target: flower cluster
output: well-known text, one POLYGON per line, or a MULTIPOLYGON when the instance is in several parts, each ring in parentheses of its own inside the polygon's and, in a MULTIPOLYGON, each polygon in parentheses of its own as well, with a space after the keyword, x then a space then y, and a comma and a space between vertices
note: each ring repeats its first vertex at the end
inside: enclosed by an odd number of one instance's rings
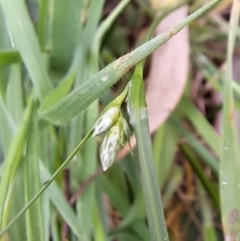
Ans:
POLYGON ((93 136, 95 136, 107 132, 102 142, 100 149, 100 159, 102 167, 105 172, 113 163, 119 151, 124 144, 127 140, 129 135, 129 130, 127 122, 122 115, 120 107, 126 96, 127 91, 125 90, 122 94, 108 105, 103 111, 101 115, 97 119, 93 128, 93 136))

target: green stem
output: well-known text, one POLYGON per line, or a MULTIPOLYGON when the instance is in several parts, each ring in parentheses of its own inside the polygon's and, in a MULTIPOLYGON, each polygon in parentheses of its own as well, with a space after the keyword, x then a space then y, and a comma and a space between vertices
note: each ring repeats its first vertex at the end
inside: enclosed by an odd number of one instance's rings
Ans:
POLYGON ((146 106, 145 99, 144 83, 142 77, 143 63, 139 63, 136 67, 131 83, 129 94, 130 123, 132 124, 136 136, 139 158, 142 176, 142 182, 143 188, 146 204, 147 215, 151 236, 153 241, 165 241, 169 240, 164 216, 163 207, 161 199, 160 189, 158 183, 157 174, 154 165, 151 137, 149 129, 147 110, 146 106))
POLYGON ((63 170, 71 160, 83 146, 87 140, 91 137, 93 130, 91 130, 79 144, 69 156, 62 164, 52 176, 43 186, 35 196, 27 203, 13 219, 0 231, 0 237, 19 219, 25 212, 38 198, 47 188, 55 179, 63 170))

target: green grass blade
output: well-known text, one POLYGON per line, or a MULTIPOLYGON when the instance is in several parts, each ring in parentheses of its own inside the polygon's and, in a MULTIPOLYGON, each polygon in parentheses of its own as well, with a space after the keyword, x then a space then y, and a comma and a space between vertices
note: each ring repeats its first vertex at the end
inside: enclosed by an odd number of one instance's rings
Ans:
POLYGON ((76 44, 79 37, 79 33, 82 27, 83 23, 79 23, 81 15, 83 11, 83 0, 70 0, 66 2, 65 0, 59 0, 53 1, 52 12, 53 10, 52 19, 52 24, 51 28, 52 32, 51 45, 52 45, 51 54, 51 65, 53 69, 57 69, 60 71, 67 71, 71 63, 73 56, 76 44))
POLYGON ((240 169, 240 159, 239 144, 238 139, 236 135, 234 120, 234 108, 233 95, 231 86, 232 76, 232 60, 236 36, 236 32, 238 27, 238 23, 240 14, 240 2, 237 0, 233 2, 230 21, 230 25, 226 65, 225 80, 223 118, 223 137, 222 154, 220 162, 220 187, 221 201, 222 221, 224 232, 224 236, 225 240, 240 240, 240 221, 239 217, 240 211, 240 194, 239 190, 240 184, 240 177, 239 173, 240 169))
POLYGON ((220 201, 219 194, 217 188, 217 186, 210 180, 209 179, 204 172, 203 169, 200 164, 199 159, 195 153, 193 152, 189 146, 185 144, 181 144, 180 147, 182 151, 186 157, 195 173, 198 177, 205 189, 208 193, 212 200, 215 206, 218 208, 220 207, 220 201))
POLYGON ((147 214, 150 231, 152 240, 164 241, 169 240, 165 222, 162 203, 160 195, 160 190, 154 165, 151 138, 149 131, 147 111, 145 99, 144 83, 142 77, 142 64, 137 65, 137 66, 132 79, 131 84, 129 96, 129 100, 130 122, 133 127, 136 137, 137 144, 140 164, 142 176, 142 182, 146 205, 147 214))
POLYGON ((106 19, 103 21, 99 27, 95 36, 95 40, 93 44, 93 48, 92 53, 95 55, 97 55, 96 59, 97 61, 99 60, 98 57, 103 38, 106 33, 111 27, 118 16, 123 10, 130 2, 130 0, 122 0, 106 19))
POLYGON ((203 219, 203 233, 204 241, 217 241, 217 233, 215 229, 213 220, 212 216, 211 207, 209 202, 205 191, 203 187, 199 181, 197 183, 197 187, 199 195, 199 197, 201 205, 201 211, 203 219))
MULTIPOLYGON (((23 165, 20 165, 20 167, 17 171, 14 177, 14 183, 12 189, 9 205, 9 217, 11 218, 15 216, 19 211, 25 203, 24 188, 23 190, 24 184, 23 176, 24 174, 23 165)), ((8 234, 9 236, 9 240, 27 240, 26 237, 26 220, 24 214, 12 227, 9 231, 8 234)))
MULTIPOLYGON (((93 48, 93 46, 98 40, 94 37, 98 27, 104 5, 105 0, 101 0, 96 2, 93 1, 89 2, 89 6, 86 10, 89 16, 86 24, 83 30, 82 35, 82 40, 81 45, 77 46, 82 49, 80 55, 82 59, 78 61, 82 65, 78 69, 78 73, 76 82, 76 86, 86 81, 89 76, 93 76, 98 70, 99 59, 92 55, 91 51, 93 48), (83 72, 79 72, 82 70, 83 72)), ((95 204, 95 182, 89 186, 89 187, 82 195, 77 203, 78 207, 77 212, 81 227, 84 235, 87 239, 91 239, 91 235, 95 235, 93 231, 96 229, 93 226, 94 221, 93 218, 93 212, 95 204)), ((80 177, 76 177, 80 184, 85 181, 96 169, 97 165, 97 143, 95 139, 91 139, 85 145, 81 152, 81 156, 82 160, 89 160, 86 162, 84 162, 77 166, 81 166, 79 172, 76 174, 80 177)), ((85 135, 87 130, 92 128, 96 119, 98 112, 98 101, 96 101, 87 107, 84 117, 84 121, 80 116, 72 126, 72 135, 73 141, 78 142, 79 137, 79 126, 83 124, 82 119, 84 122, 84 126, 81 134, 85 135)), ((77 62, 78 57, 75 59, 77 62)))
POLYGON ((95 235, 95 240, 102 241, 109 241, 109 239, 105 236, 107 236, 106 233, 103 228, 102 224, 99 210, 97 205, 95 205, 94 208, 94 223, 95 231, 94 229, 95 235))
POLYGON ((25 111, 22 122, 17 131, 16 134, 12 140, 9 150, 4 163, 2 173, 0 187, 0 193, 1 191, 0 200, 0 227, 2 228, 4 227, 2 221, 7 219, 4 215, 4 207, 8 192, 10 189, 10 185, 14 177, 14 175, 20 162, 25 143, 27 137, 28 129, 30 123, 33 107, 33 100, 31 97, 29 101, 28 100, 28 105, 25 111))
POLYGON ((0 50, 3 51, 10 50, 12 48, 11 39, 9 32, 7 27, 6 20, 4 17, 4 15, 2 10, 0 7, 0 32, 1 36, 0 41, 0 50))
POLYGON ((138 220, 135 220, 133 224, 131 226, 132 230, 137 234, 137 237, 139 237, 143 240, 148 241, 150 240, 150 233, 148 228, 145 222, 142 220, 136 219, 138 220))
MULTIPOLYGON (((58 174, 62 172, 67 165, 77 153, 83 146, 87 140, 91 137, 92 133, 92 129, 79 144, 68 157, 56 171, 51 177, 39 191, 21 210, 2 230, 0 230, 0 237, 19 219, 26 211, 39 197, 49 186, 55 179, 58 175, 58 174)), ((4 201, 3 197, 1 195, 0 197, 0 201, 4 201)), ((0 183, 3 185, 3 182, 0 183)), ((8 176, 10 172, 11 171, 9 171, 8 176)), ((4 181, 5 187, 6 185, 4 181)))
POLYGON ((184 97, 183 98, 179 107, 191 122, 197 130, 213 150, 219 157, 220 154, 220 142, 219 137, 217 133, 206 119, 195 106, 191 103, 189 99, 188 99, 184 97))
POLYGON ((116 187, 117 186, 113 184, 115 183, 111 183, 108 178, 106 178, 103 174, 100 179, 101 181, 102 189, 103 189, 105 193, 107 193, 113 207, 117 209, 123 216, 127 213, 129 205, 126 199, 122 194, 116 187))
MULTIPOLYGON (((118 240, 123 241, 129 240, 134 241, 143 241, 141 238, 137 237, 129 232, 120 232, 118 233, 111 236, 111 237, 118 240)), ((144 241, 146 241, 145 239, 144 241)))
POLYGON ((40 113, 43 117, 48 119, 53 122, 63 122, 67 121, 76 116, 82 111, 91 103, 100 96, 109 88, 121 78, 124 73, 125 73, 132 67, 152 53, 155 50, 178 32, 189 23, 194 20, 221 0, 212 0, 197 11, 192 14, 175 27, 169 31, 163 34, 156 37, 139 47, 135 50, 125 55, 112 63, 98 73, 76 89, 62 100, 56 104, 52 105, 52 103, 45 102, 41 108, 40 113))
POLYGON ((7 106, 14 122, 17 126, 21 123, 22 117, 24 110, 24 101, 22 84, 21 75, 21 69, 20 65, 12 65, 10 72, 9 81, 7 89, 6 98, 7 106))
POLYGON ((57 224, 57 219, 55 214, 53 214, 51 220, 51 227, 52 231, 51 232, 53 241, 59 241, 61 240, 59 236, 60 236, 59 233, 59 226, 57 224))
POLYGON ((0 3, 4 14, 7 21, 15 42, 16 46, 20 53, 24 63, 26 66, 36 91, 37 95, 42 102, 51 91, 52 89, 52 84, 51 84, 40 48, 35 32, 25 5, 25 2, 21 0, 1 0, 0 3))
MULTIPOLYGON (((200 64, 198 64, 198 68, 200 68, 201 72, 206 80, 212 85, 214 89, 215 89, 219 92, 223 93, 225 78, 223 73, 205 56, 200 54, 199 59, 200 64), (219 81, 215 81, 215 77, 216 75, 219 81)), ((234 81, 232 81, 231 84, 233 89, 234 95, 235 100, 239 101, 240 99, 240 86, 238 82, 234 81)))
MULTIPOLYGON (((24 164, 25 168, 25 176, 24 180, 25 182, 25 198, 27 204, 31 199, 40 188, 39 166, 38 165, 39 154, 38 151, 39 145, 38 140, 39 134, 38 130, 36 116, 32 121, 30 128, 26 151, 26 155, 24 164)), ((44 241, 44 233, 42 211, 42 205, 41 198, 38 198, 34 204, 26 211, 26 223, 27 241, 44 241)))
MULTIPOLYGON (((76 86, 78 86, 86 81, 87 78, 89 78, 89 73, 91 72, 91 78, 93 73, 95 74, 96 69, 96 66, 94 66, 93 71, 89 71, 93 67, 87 63, 86 59, 88 59, 88 55, 91 51, 93 42, 95 41, 91 41, 96 38, 94 36, 96 32, 101 18, 102 10, 103 9, 105 0, 101 0, 97 1, 90 1, 84 9, 85 13, 88 13, 90 17, 88 18, 82 31, 79 38, 74 57, 74 59, 73 63, 71 67, 77 70, 78 71, 77 73, 76 86)), ((92 60, 90 56, 90 61, 93 61, 92 60)), ((98 61, 97 64, 98 66, 98 61)))
MULTIPOLYGON (((79 202, 81 210, 79 210, 80 217, 82 226, 83 226, 84 233, 90 240, 93 220, 93 211, 95 200, 95 185, 93 182, 84 193, 83 193, 79 202)), ((97 143, 95 138, 91 138, 86 144, 83 148, 81 153, 82 155, 82 160, 89 160, 86 162, 82 163, 80 172, 81 180, 82 181, 86 180, 96 169, 97 165, 97 143)), ((87 108, 87 112, 85 116, 85 123, 84 127, 86 131, 92 128, 96 119, 98 111, 98 102, 96 101, 87 108)))
POLYGON ((0 130, 1 128, 0 136, 2 144, 3 150, 4 155, 6 156, 10 147, 12 139, 16 131, 16 126, 12 118, 11 117, 9 112, 2 98, 2 96, 0 96, 0 130))
POLYGON ((39 6, 38 4, 39 10, 38 28, 38 37, 40 46, 43 51, 44 49, 46 44, 47 38, 46 40, 47 31, 46 26, 47 28, 47 17, 48 5, 49 1, 47 0, 43 0, 39 1, 39 6))
POLYGON ((184 180, 184 172, 182 168, 175 165, 172 169, 171 175, 167 183, 167 185, 164 190, 164 193, 162 198, 163 204, 164 207, 168 207, 167 206, 172 197, 179 187, 184 180))
POLYGON ((21 57, 18 51, 10 50, 12 51, 4 51, 0 52, 0 65, 6 65, 18 63, 21 63, 22 61, 21 57))
POLYGON ((50 228, 51 216, 50 218, 51 214, 50 205, 50 200, 47 194, 45 192, 42 196, 42 202, 43 218, 43 224, 44 228, 43 226, 44 232, 43 230, 44 236, 44 240, 48 240, 50 235, 50 228))
POLYGON ((75 72, 71 72, 65 77, 59 85, 60 86, 56 87, 46 99, 47 102, 51 103, 55 103, 59 101, 64 97, 65 97, 72 87, 72 86, 74 82, 76 73, 75 72))
POLYGON ((219 166, 218 159, 210 153, 210 151, 197 140, 195 136, 186 129, 181 126, 179 118, 171 118, 170 120, 173 125, 179 133, 186 137, 189 143, 192 147, 198 154, 198 155, 202 157, 202 159, 212 170, 215 174, 218 174, 219 168, 219 166))
MULTIPOLYGON (((84 241, 88 240, 83 234, 83 227, 81 227, 77 218, 73 212, 66 199, 55 181, 54 180, 47 190, 47 194, 54 205, 64 220, 69 226, 71 229, 80 240, 84 241)), ((41 180, 44 182, 50 179, 51 175, 50 174, 46 168, 43 163, 40 163, 41 176, 41 180)))
MULTIPOLYGON (((12 49, 12 47, 10 39, 9 32, 7 28, 6 19, 5 21, 4 15, 2 11, 1 6, 0 9, 0 47, 0 51, 3 52, 7 51, 12 49)), ((5 96, 5 92, 7 87, 7 83, 9 83, 6 81, 8 78, 9 67, 5 65, 0 65, 0 93, 3 97, 4 100, 5 96)), ((0 57, 1 59, 0 63, 1 62, 4 63, 5 61, 4 62, 5 56, 4 58, 0 57)))
POLYGON ((174 129, 169 123, 165 123, 157 130, 154 138, 153 145, 153 151, 156 168, 157 171, 160 188, 161 189, 163 188, 169 176, 171 168, 173 164, 175 153, 176 155, 178 140, 178 135, 174 129))
MULTIPOLYGON (((105 20, 101 24, 97 29, 99 22, 104 1, 100 0, 97 4, 92 1, 89 7, 89 18, 85 28, 84 27, 83 36, 82 48, 85 48, 82 51, 81 56, 86 58, 89 51, 89 59, 88 64, 84 63, 87 67, 79 67, 85 70, 84 71, 87 76, 92 76, 99 71, 99 55, 100 49, 102 42, 103 37, 107 30, 112 26, 113 22, 118 16, 129 1, 130 0, 125 0, 120 2, 117 6, 105 20), (91 41, 91 36, 93 36, 94 41, 91 41)), ((80 200, 78 200, 78 207, 79 219, 84 231, 86 236, 90 238, 93 235, 97 236, 97 232, 92 234, 92 229, 96 231, 96 229, 93 225, 93 215, 89 215, 93 212, 95 204, 95 183, 93 183, 82 195, 80 200)), ((96 169, 97 165, 97 143, 95 139, 92 139, 85 145, 81 153, 81 158, 84 160, 90 160, 81 164, 80 171, 77 178, 82 182, 88 178, 96 169)), ((98 112, 98 102, 94 101, 86 110, 84 122, 86 122, 84 126, 83 131, 92 128, 96 119, 98 112)), ((80 138, 79 133, 80 125, 77 123, 72 126, 72 137, 75 141, 80 138), (78 135, 76 137, 73 135, 78 135)), ((79 75, 76 85, 77 85, 81 82, 82 83, 87 79, 85 78, 79 79, 79 75)), ((83 75, 79 69, 78 72, 83 75)), ((84 60, 83 58, 81 62, 84 60)))

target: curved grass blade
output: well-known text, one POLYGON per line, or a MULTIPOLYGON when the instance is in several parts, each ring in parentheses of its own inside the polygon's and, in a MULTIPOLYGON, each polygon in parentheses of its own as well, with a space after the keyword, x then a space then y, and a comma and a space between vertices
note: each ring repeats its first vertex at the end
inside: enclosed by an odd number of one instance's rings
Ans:
POLYGON ((59 123, 65 122, 78 115, 82 111, 91 103, 100 96, 109 88, 121 78, 124 73, 125 73, 132 67, 152 53, 156 49, 164 43, 178 32, 184 27, 203 13, 220 1, 221 0, 212 0, 197 11, 192 14, 174 28, 167 32, 152 39, 136 49, 120 58, 109 65, 76 89, 62 100, 56 103, 52 103, 44 102, 40 109, 40 113, 42 117, 46 118, 52 122, 59 123))

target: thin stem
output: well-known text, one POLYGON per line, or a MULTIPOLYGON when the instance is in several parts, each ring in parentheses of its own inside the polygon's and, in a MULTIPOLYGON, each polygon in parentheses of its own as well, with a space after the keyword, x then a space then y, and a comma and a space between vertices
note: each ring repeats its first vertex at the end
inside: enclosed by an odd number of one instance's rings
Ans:
POLYGON ((20 211, 0 232, 0 237, 19 219, 25 212, 38 198, 47 188, 55 179, 64 169, 67 165, 73 158, 77 153, 84 145, 87 140, 91 137, 93 130, 91 130, 79 144, 69 156, 56 171, 52 176, 43 186, 39 191, 20 211))

